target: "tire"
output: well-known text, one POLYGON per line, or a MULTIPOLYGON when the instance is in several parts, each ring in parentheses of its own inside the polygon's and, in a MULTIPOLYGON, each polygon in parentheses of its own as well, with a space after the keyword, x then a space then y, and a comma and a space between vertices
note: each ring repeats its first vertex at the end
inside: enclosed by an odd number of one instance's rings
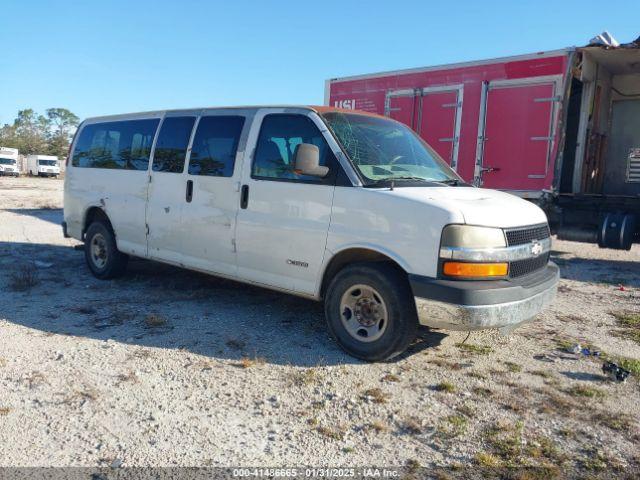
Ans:
POLYGON ((379 361, 391 359, 405 351, 417 335, 418 321, 414 300, 405 274, 392 265, 383 263, 361 263, 345 267, 332 279, 325 296, 325 314, 330 334, 345 351, 356 358, 368 361, 379 361))
POLYGON ((94 276, 103 280, 121 277, 125 273, 128 260, 128 256, 118 251, 115 236, 111 226, 102 221, 95 221, 90 225, 85 234, 85 242, 84 247, 85 259, 89 268, 94 276))

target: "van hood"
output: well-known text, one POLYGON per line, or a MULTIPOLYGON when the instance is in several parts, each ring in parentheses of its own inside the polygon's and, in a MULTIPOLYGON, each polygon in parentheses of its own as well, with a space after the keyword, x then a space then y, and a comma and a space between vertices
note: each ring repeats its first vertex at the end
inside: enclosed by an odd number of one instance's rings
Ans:
POLYGON ((548 222, 543 210, 531 202, 501 191, 471 187, 448 187, 398 187, 388 193, 422 203, 433 205, 461 214, 467 224, 506 228, 517 227, 548 222))

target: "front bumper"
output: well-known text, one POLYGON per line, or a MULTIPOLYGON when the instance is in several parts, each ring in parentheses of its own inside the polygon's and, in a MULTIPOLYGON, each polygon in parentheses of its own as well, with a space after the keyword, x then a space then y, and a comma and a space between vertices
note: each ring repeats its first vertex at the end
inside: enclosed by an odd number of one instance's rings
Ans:
POLYGON ((420 324, 434 328, 465 331, 492 328, 509 330, 533 318, 555 299, 559 277, 559 268, 550 261, 548 266, 539 271, 517 279, 489 281, 461 281, 436 279, 412 275, 409 277, 414 296, 420 324))
POLYGON ((17 171, 0 170, 0 176, 13 176, 17 177, 19 176, 19 172, 17 171))

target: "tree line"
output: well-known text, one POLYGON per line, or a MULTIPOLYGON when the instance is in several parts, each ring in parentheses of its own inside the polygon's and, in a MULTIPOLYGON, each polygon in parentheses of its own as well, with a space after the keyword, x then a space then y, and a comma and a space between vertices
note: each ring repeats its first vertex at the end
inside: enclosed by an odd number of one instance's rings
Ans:
POLYGON ((18 149, 24 155, 34 154, 53 155, 60 157, 66 157, 72 136, 79 123, 79 118, 66 108, 51 108, 46 110, 45 115, 38 114, 32 109, 20 110, 13 124, 6 124, 0 127, 0 146, 18 149))

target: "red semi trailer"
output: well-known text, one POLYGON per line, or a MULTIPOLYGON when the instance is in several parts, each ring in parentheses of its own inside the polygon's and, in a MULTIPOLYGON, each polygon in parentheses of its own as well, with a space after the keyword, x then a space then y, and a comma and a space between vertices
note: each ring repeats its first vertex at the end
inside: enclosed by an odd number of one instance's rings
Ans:
POLYGON ((547 212, 552 228, 560 238, 599 243, 601 247, 630 249, 632 242, 640 240, 640 40, 622 45, 601 36, 597 44, 511 57, 331 79, 325 84, 325 104, 383 114, 409 125, 447 161, 465 180, 478 186, 506 190, 539 203, 547 212))

